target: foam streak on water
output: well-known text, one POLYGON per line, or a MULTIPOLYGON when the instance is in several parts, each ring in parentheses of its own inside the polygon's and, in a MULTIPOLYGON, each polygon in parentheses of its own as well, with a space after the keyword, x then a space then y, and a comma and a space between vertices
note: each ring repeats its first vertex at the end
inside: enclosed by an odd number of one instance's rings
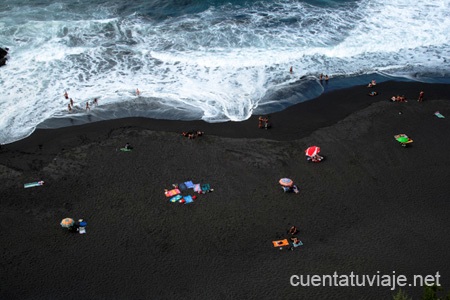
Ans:
POLYGON ((26 1, 6 0, 5 8, 0 11, 0 46, 10 47, 11 51, 7 66, 0 68, 0 143, 7 143, 26 137, 44 120, 67 117, 67 100, 62 96, 66 89, 77 105, 70 117, 83 119, 85 103, 99 97, 99 106, 91 110, 90 115, 97 119, 137 116, 171 119, 201 119, 211 122, 246 120, 252 113, 269 113, 318 95, 324 90, 315 77, 320 73, 350 77, 363 74, 378 73, 390 76, 400 76, 424 81, 449 77, 450 58, 450 0, 426 1, 400 0, 370 0, 333 2, 329 5, 312 5, 312 1, 255 1, 237 5, 225 3, 204 8, 192 13, 181 13, 159 18, 145 13, 143 8, 128 7, 125 14, 122 6, 110 2, 77 8, 77 3, 52 2, 32 7, 26 1), (134 95, 137 87, 143 95, 139 98, 134 95), (290 66, 294 66, 294 75, 288 72, 290 66))

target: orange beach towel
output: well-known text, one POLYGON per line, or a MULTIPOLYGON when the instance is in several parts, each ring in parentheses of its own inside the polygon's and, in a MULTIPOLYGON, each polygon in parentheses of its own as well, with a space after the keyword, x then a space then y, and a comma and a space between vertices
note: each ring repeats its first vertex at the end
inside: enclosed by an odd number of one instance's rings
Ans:
POLYGON ((288 246, 289 244, 288 240, 287 239, 283 239, 283 240, 272 241, 274 247, 279 247, 288 246))
POLYGON ((174 189, 166 191, 165 192, 166 197, 170 197, 174 196, 178 194, 180 194, 180 190, 178 189, 174 189))

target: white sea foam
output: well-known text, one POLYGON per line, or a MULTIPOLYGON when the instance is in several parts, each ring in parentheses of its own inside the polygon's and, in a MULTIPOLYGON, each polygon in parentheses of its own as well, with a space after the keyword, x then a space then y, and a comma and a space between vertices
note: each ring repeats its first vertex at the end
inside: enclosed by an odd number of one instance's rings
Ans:
POLYGON ((11 56, 6 67, 0 68, 0 143, 6 143, 28 136, 39 123, 49 118, 67 116, 67 101, 62 95, 66 89, 78 108, 70 114, 74 118, 86 114, 83 108, 86 102, 98 97, 100 105, 89 113, 100 118, 130 116, 134 115, 173 119, 186 119, 201 118, 209 122, 245 120, 254 112, 262 113, 266 109, 280 109, 311 97, 320 92, 322 87, 310 76, 324 73, 336 76, 378 72, 394 76, 417 77, 422 73, 432 76, 447 75, 450 65, 450 1, 374 0, 363 0, 332 7, 316 7, 297 1, 255 2, 252 7, 234 7, 230 5, 208 9, 204 12, 157 21, 134 14, 125 18, 111 18, 112 7, 105 7, 87 16, 72 16, 63 4, 53 5, 39 11, 40 16, 35 16, 36 12, 16 9, 12 12, 0 12, 0 44, 11 48, 11 56), (135 94, 136 87, 141 90, 142 96, 138 99, 135 94), (294 75, 287 72, 294 65, 294 75))

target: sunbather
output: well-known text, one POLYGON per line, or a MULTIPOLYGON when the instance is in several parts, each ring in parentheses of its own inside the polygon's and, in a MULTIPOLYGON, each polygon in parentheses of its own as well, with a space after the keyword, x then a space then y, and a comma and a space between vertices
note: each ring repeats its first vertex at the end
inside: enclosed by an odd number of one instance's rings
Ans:
POLYGON ((294 235, 297 233, 298 233, 298 229, 294 226, 292 226, 289 230, 289 234, 294 235))
POLYGON ((302 244, 302 243, 298 238, 294 237, 292 237, 291 240, 294 247, 296 247, 302 244))

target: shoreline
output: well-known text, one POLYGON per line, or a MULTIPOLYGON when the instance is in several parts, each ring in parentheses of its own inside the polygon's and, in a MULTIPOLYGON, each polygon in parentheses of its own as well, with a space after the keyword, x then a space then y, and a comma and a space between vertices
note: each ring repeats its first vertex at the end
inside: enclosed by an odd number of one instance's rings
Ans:
MULTIPOLYGON (((78 113, 71 114, 63 110, 59 112, 54 116, 34 125, 34 129, 28 127, 24 124, 28 131, 39 129, 54 129, 110 120, 135 117, 137 118, 161 120, 174 121, 190 121, 194 120, 201 121, 202 111, 195 109, 191 111, 186 111, 180 108, 171 108, 155 99, 147 98, 143 97, 141 100, 137 99, 115 103, 104 102, 100 98, 100 106, 92 109, 89 113, 85 114, 82 107, 77 109, 78 113), (169 115, 169 119, 164 117, 169 115)), ((264 100, 253 110, 253 116, 257 116, 263 114, 273 114, 278 113, 296 105, 306 102, 313 101, 325 94, 366 85, 371 79, 375 79, 380 85, 390 81, 402 83, 406 82, 421 85, 421 82, 412 81, 406 78, 394 77, 378 74, 366 74, 351 78, 341 77, 331 78, 327 84, 324 80, 321 84, 317 80, 311 80, 311 78, 300 78, 298 82, 293 83, 287 86, 282 90, 278 96, 276 91, 268 92, 267 98, 281 99, 264 105, 264 100)), ((13 139, 2 136, 3 144, 10 144, 13 139)), ((450 83, 439 83, 439 78, 435 83, 422 83, 428 85, 432 84, 443 85, 450 83)), ((219 123, 234 123, 234 121, 216 121, 219 123)), ((210 121, 206 120, 205 123, 216 123, 214 120, 210 121)), ((75 105, 78 107, 84 101, 75 105)))
MULTIPOLYGON (((377 85, 378 97, 369 97, 365 86, 327 93, 318 98, 270 115, 273 129, 258 129, 257 115, 244 122, 216 123, 154 120, 135 118, 114 120, 56 129, 39 129, 26 139, 2 146, 0 153, 0 270, 0 299, 88 298, 93 299, 181 299, 185 298, 212 299, 380 299, 391 298, 396 292, 387 287, 292 287, 289 282, 291 275, 312 274, 390 274, 394 271, 411 279, 415 274, 434 275, 438 270, 444 291, 450 290, 450 275, 447 230, 450 226, 448 193, 450 132, 450 85, 387 82, 377 85), (200 195, 192 204, 169 203, 163 190, 187 180, 210 184, 215 192, 200 195), (292 251, 280 251, 271 241, 288 238, 286 230, 293 224, 299 229, 298 237, 304 245, 292 251), (86 219, 86 235, 70 234, 58 224, 65 217, 86 219), (306 162, 304 151, 309 145, 319 145, 326 160, 318 164, 306 162), (301 190, 299 194, 283 193, 277 181, 284 177, 292 178, 301 190), (406 132, 415 142, 404 149, 392 137, 406 132), (200 129, 206 134, 193 140, 181 136, 182 130, 200 129), (404 94, 410 102, 392 103, 387 100, 394 94, 404 94), (25 189, 22 184, 44 179, 45 186, 25 189), (134 147, 132 152, 118 151, 127 141, 134 147), (425 102, 417 103, 417 97, 422 88, 425 92, 425 102), (438 110, 447 118, 439 119, 433 113, 438 110)), ((417 299, 424 290, 420 287, 404 287, 409 296, 417 299)))
MULTIPOLYGON (((279 112, 269 114, 271 126, 271 130, 253 130, 257 127, 259 115, 253 115, 247 120, 236 122, 209 123, 201 120, 187 121, 158 119, 135 117, 98 121, 78 125, 47 129, 37 128, 30 136, 12 143, 1 145, 5 147, 19 148, 29 143, 36 144, 43 144, 45 140, 58 138, 75 133, 78 129, 93 133, 87 134, 95 136, 101 132, 105 133, 110 127, 139 127, 146 129, 179 133, 196 129, 204 131, 208 134, 234 138, 264 138, 281 141, 298 139, 306 136, 319 128, 329 126, 341 120, 347 116, 372 104, 381 101, 387 101, 393 95, 405 95, 407 99, 415 101, 420 91, 426 90, 425 101, 432 99, 446 99, 450 93, 450 84, 436 84, 409 82, 388 81, 377 85, 374 89, 363 86, 358 86, 350 88, 331 91, 323 94, 317 98, 291 106, 279 112), (378 90, 380 95, 373 97, 366 95, 373 90, 378 90)), ((398 103, 393 103, 393 105, 409 105, 398 103)))

